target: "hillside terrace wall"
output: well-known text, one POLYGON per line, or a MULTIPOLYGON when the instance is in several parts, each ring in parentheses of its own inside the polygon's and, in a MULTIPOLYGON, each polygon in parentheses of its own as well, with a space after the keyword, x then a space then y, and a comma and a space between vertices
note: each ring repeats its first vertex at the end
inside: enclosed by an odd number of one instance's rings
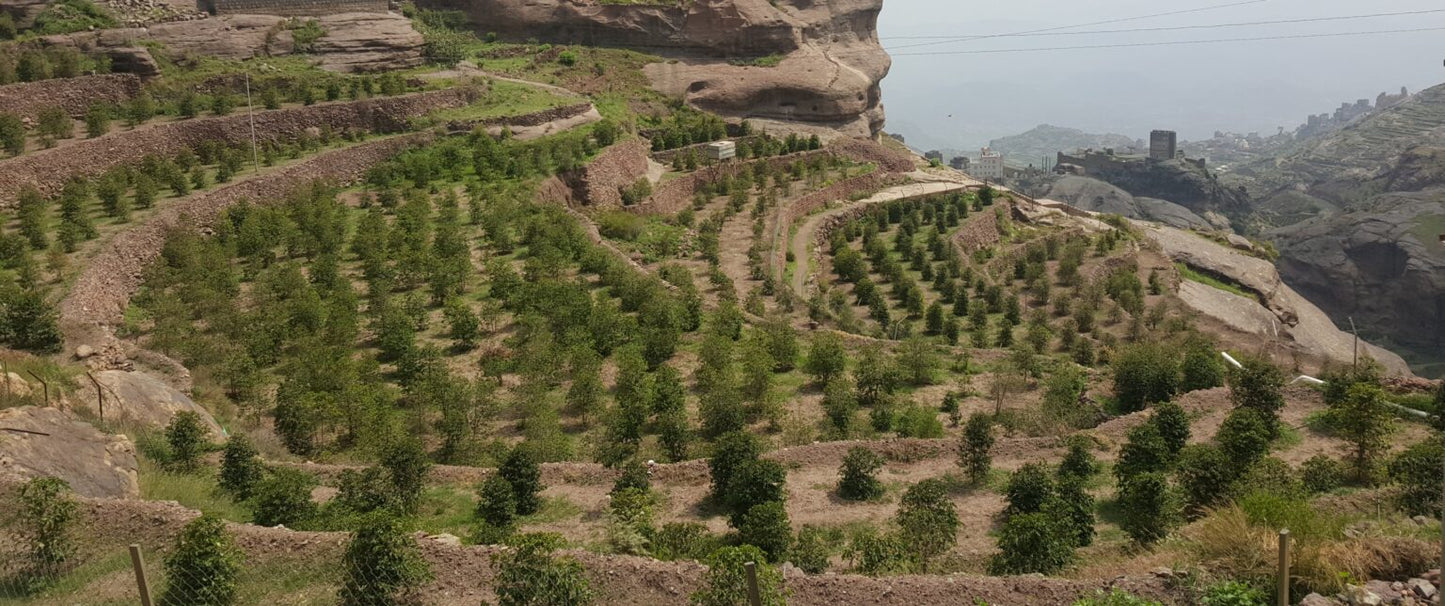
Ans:
POLYGON ((59 78, 0 86, 0 113, 13 114, 23 119, 36 120, 42 110, 52 107, 59 107, 75 118, 82 118, 93 103, 124 103, 139 94, 141 87, 140 78, 133 74, 104 74, 69 78, 59 78))
MULTIPOLYGON (((204 141, 219 141, 235 144, 248 143, 251 136, 250 116, 241 114, 235 116, 190 119, 113 132, 98 138, 82 140, 60 147, 0 161, 0 209, 13 206, 21 188, 32 185, 46 195, 57 194, 66 180, 74 176, 93 177, 117 166, 136 164, 148 155, 173 156, 185 150, 195 150, 204 141)), ((406 129, 410 119, 440 109, 466 106, 477 97, 476 89, 456 88, 446 90, 255 113, 255 133, 262 142, 291 140, 308 129, 326 127, 336 130, 363 129, 379 132, 394 132, 406 129)))
POLYGON ((217 15, 234 14, 257 14, 287 16, 319 16, 342 13, 367 12, 389 12, 390 0, 202 0, 207 11, 217 15))
POLYGON ((830 150, 823 149, 747 161, 726 162, 702 168, 687 175, 662 183, 655 188, 653 195, 643 202, 625 209, 636 214, 670 214, 675 213, 691 205, 692 197, 703 184, 714 182, 726 177, 730 178, 739 174, 744 170, 751 170, 756 163, 768 162, 774 170, 787 166, 795 161, 806 160, 816 155, 834 155, 830 150))
POLYGON ((572 189, 585 205, 602 208, 614 208, 623 205, 620 189, 631 185, 648 174, 648 141, 638 138, 610 146, 584 167, 570 180, 572 189))
POLYGON ((836 140, 827 146, 841 155, 860 162, 871 162, 878 165, 880 169, 890 172, 910 172, 916 170, 917 166, 913 158, 907 154, 890 148, 880 143, 868 139, 849 138, 836 140))
MULTIPOLYGON (((96 254, 60 305, 60 313, 68 340, 91 329, 119 323, 131 298, 141 286, 145 269, 158 257, 170 230, 185 227, 197 228, 211 225, 227 207, 246 201, 267 204, 281 201, 301 187, 317 182, 340 186, 353 184, 363 178, 367 170, 406 149, 429 141, 433 134, 424 132, 379 139, 323 153, 254 178, 195 195, 164 208, 143 222, 117 235, 96 254)), ((105 343, 91 343, 100 346, 104 355, 105 343)))
POLYGON ((904 177, 896 173, 877 170, 867 174, 846 179, 824 188, 800 197, 780 210, 773 228, 770 264, 772 273, 781 280, 786 266, 786 255, 790 247, 788 239, 792 224, 835 201, 849 199, 856 195, 874 192, 885 187, 907 181, 904 177))

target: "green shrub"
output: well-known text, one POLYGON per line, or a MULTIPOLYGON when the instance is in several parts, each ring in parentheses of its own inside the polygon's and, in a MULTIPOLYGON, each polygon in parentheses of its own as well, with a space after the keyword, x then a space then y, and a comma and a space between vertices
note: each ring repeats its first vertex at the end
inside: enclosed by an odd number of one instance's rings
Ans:
POLYGON ((808 574, 820 574, 826 571, 828 567, 828 560, 831 554, 826 529, 811 525, 805 525, 798 533, 789 552, 789 561, 808 574))
POLYGON ((1215 436, 1215 440, 1229 458, 1236 473, 1242 473, 1268 453, 1271 440, 1270 420, 1265 414, 1254 408, 1240 407, 1231 411, 1222 423, 1215 436))
POLYGON ((89 0, 60 0, 51 3, 35 17, 31 30, 41 35, 56 35, 88 30, 113 28, 118 26, 118 22, 104 9, 89 0))
POLYGON ((1125 516, 1120 526, 1135 542, 1146 545, 1153 544, 1166 536, 1177 523, 1179 510, 1178 501, 1166 477, 1160 472, 1149 472, 1136 475, 1123 481, 1118 493, 1118 503, 1125 516))
POLYGON ((0 145, 9 155, 18 156, 24 153, 26 146, 26 132, 23 122, 19 117, 9 113, 0 113, 0 145))
POLYGON ((1010 516, 999 532, 998 545, 999 552, 991 558, 988 569, 989 574, 1003 575, 1035 573, 1052 574, 1061 570, 1073 560, 1075 547, 1074 538, 1064 521, 1045 513, 1030 513, 1010 516))
POLYGON ((785 559, 792 541, 792 531, 783 501, 771 501, 753 506, 744 514, 738 527, 740 540, 743 544, 755 546, 762 550, 771 562, 780 562, 785 559))
POLYGON ((1277 435, 1278 412, 1284 407, 1283 388, 1287 379, 1282 369, 1265 359, 1253 356, 1246 356, 1240 360, 1242 368, 1233 370, 1229 376, 1230 398, 1237 407, 1249 408, 1259 411, 1268 424, 1271 440, 1277 435))
POLYGON ((170 465, 180 471, 192 471, 198 467, 202 454, 209 450, 210 446, 206 439, 207 432, 199 414, 193 411, 182 411, 175 415, 165 429, 165 435, 171 454, 170 465))
POLYGON ((1165 402, 1156 406, 1150 420, 1158 429, 1160 434, 1169 450, 1171 461, 1188 442, 1190 435, 1190 421, 1186 413, 1176 402, 1165 402))
POLYGON ((538 495, 543 488, 540 478, 540 470, 535 458, 528 448, 520 444, 512 450, 499 468, 498 474, 509 483, 512 489, 517 514, 523 516, 530 515, 540 510, 540 500, 538 495))
POLYGON ((557 59, 559 64, 569 67, 576 65, 578 61, 578 56, 576 52, 569 50, 560 52, 557 59))
POLYGON ((840 497, 848 500, 861 501, 879 498, 884 492, 883 484, 877 479, 878 472, 882 469, 884 462, 881 456, 866 447, 856 446, 848 451, 839 472, 840 478, 837 490, 840 497))
POLYGON ((1045 504, 1055 496, 1055 487, 1051 474, 1043 463, 1029 463, 1024 465, 1010 475, 1006 493, 1007 506, 1004 511, 1004 517, 1041 512, 1045 504))
POLYGON ((745 563, 755 562, 760 597, 764 606, 785 606, 787 601, 787 591, 784 585, 781 573, 768 562, 763 552, 754 546, 744 545, 739 547, 726 547, 719 549, 709 556, 706 562, 708 569, 704 576, 702 586, 689 597, 691 606, 736 606, 747 602, 748 584, 745 563))
POLYGON ((930 560, 947 552, 954 546, 960 523, 955 506, 949 498, 946 483, 937 479, 928 479, 915 484, 906 491, 901 500, 900 506, 895 518, 900 528, 900 537, 909 548, 918 565, 920 572, 926 572, 930 560))
POLYGON ((40 590, 71 565, 77 551, 74 535, 77 512, 77 504, 71 494, 69 485, 62 479, 51 477, 39 477, 28 481, 20 490, 19 533, 28 546, 23 573, 31 591, 40 590))
POLYGON ((992 429, 992 419, 982 412, 971 415, 965 426, 959 447, 960 463, 972 483, 978 484, 986 480, 991 466, 991 457, 989 452, 993 446, 995 440, 992 429))
POLYGON ((874 575, 909 572, 912 567, 912 560, 910 551, 901 538, 895 535, 879 533, 876 529, 869 527, 861 530, 852 537, 847 554, 857 572, 868 575, 874 575))
POLYGON ((339 597, 343 606, 369 606, 395 604, 409 596, 423 583, 431 578, 429 567, 421 557, 415 540, 407 530, 402 519, 387 511, 377 511, 366 516, 359 527, 352 533, 343 558, 343 577, 339 597))
POLYGON ((743 463, 733 474, 728 484, 726 499, 730 514, 730 522, 736 527, 740 526, 743 516, 755 506, 771 502, 780 502, 786 498, 786 471, 779 462, 763 459, 756 459, 743 463))
POLYGON ((1187 507, 1193 513, 1197 513, 1220 504, 1227 498, 1237 477, 1233 471, 1229 457, 1219 448, 1213 445, 1201 444, 1187 446, 1181 451, 1177 462, 1176 477, 1187 507))
POLYGON ((1114 375, 1113 383, 1120 410, 1127 413, 1141 410, 1150 404, 1168 401, 1178 391, 1179 373, 1176 355, 1164 347, 1154 343, 1140 343, 1125 348, 1113 357, 1112 364, 1114 375))
POLYGON ((158 603, 164 606, 226 606, 235 603, 238 591, 237 578, 243 556, 221 518, 206 514, 185 525, 175 547, 164 559, 167 583, 158 603))
POLYGON ((499 606, 523 606, 557 604, 584 606, 593 602, 596 596, 581 564, 571 557, 558 557, 553 555, 561 540, 554 535, 527 534, 515 537, 509 544, 511 548, 493 556, 492 566, 496 573, 496 591, 499 606))
POLYGON ((256 487, 265 477, 265 469, 258 452, 248 439, 243 435, 237 434, 230 438, 223 450, 218 482, 220 488, 230 493, 236 500, 244 500, 249 498, 256 487))
POLYGON ((748 462, 756 459, 762 453, 762 448, 756 437, 744 432, 738 431, 724 434, 715 441, 712 457, 708 461, 711 483, 711 495, 716 502, 725 503, 728 497, 728 488, 734 472, 748 462))
POLYGON ((686 522, 675 522, 663 525, 656 534, 652 542, 652 556, 660 560, 676 560, 683 559, 702 560, 722 545, 720 539, 710 533, 705 524, 686 522))
POLYGON ((1265 592, 1246 583, 1235 581, 1224 581, 1212 585, 1205 589, 1200 599, 1201 606, 1269 606, 1269 597, 1265 592))
POLYGON ((1165 440, 1154 423, 1148 422, 1131 428, 1127 433, 1127 442, 1121 447, 1119 456, 1114 468, 1115 477, 1122 483, 1136 475, 1153 472, 1162 472, 1168 469, 1173 458, 1169 450, 1170 446, 1165 440))
POLYGON ((896 415, 893 425, 900 438, 926 438, 935 439, 944 437, 943 424, 933 409, 914 405, 906 407, 896 415))
POLYGON ((1445 457, 1445 446, 1441 446, 1440 439, 1430 438, 1411 446, 1396 456, 1388 465, 1389 478, 1401 487, 1398 504, 1411 515, 1437 515, 1441 505, 1441 462, 1445 457))
POLYGON ((255 488, 251 497, 251 505, 254 523, 263 526, 273 526, 282 525, 295 528, 313 519, 316 513, 316 505, 311 499, 311 490, 316 486, 316 479, 309 474, 295 469, 282 467, 272 470, 255 488))
POLYGON ((1346 471, 1343 463, 1324 454, 1313 455, 1302 464, 1301 471, 1301 479, 1306 490, 1312 493, 1319 493, 1330 492, 1343 485, 1346 471))
POLYGON ((1108 593, 1098 589, 1093 596, 1079 598, 1072 606, 1163 606, 1160 602, 1141 598, 1120 590, 1115 589, 1108 593))

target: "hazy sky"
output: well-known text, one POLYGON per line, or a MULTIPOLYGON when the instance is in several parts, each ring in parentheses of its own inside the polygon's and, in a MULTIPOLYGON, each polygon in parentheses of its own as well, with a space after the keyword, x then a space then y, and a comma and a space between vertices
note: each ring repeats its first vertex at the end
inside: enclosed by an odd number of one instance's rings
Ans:
MULTIPOLYGON (((878 30, 893 57, 893 69, 883 83, 888 132, 902 133, 913 147, 967 149, 1044 123, 1145 138, 1152 128, 1175 129, 1186 139, 1208 138, 1216 130, 1275 132, 1279 125, 1291 129, 1312 113, 1331 111, 1341 103, 1408 86, 1412 92, 1445 81, 1445 31, 1219 44, 1010 53, 907 56, 903 53, 970 51, 1408 29, 1445 26, 1445 13, 1338 21, 1178 31, 1006 37, 905 48, 899 46, 937 41, 904 36, 970 36, 1019 32, 1235 3, 1247 0, 1017 0, 985 2, 974 0, 885 0, 878 30)), ((1265 21, 1445 9, 1441 0, 1261 0, 1252 3, 1201 12, 1064 30, 1125 29, 1265 21)))

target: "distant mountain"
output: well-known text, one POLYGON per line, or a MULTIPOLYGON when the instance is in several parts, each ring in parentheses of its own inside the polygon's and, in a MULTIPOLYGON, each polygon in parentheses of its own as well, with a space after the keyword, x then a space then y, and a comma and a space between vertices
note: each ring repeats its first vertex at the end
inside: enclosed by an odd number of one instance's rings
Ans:
POLYGON ((992 140, 989 146, 995 150, 1003 152, 1011 163, 1037 163, 1046 156, 1052 158, 1058 151, 1071 152, 1081 148, 1092 148, 1096 149, 1113 148, 1122 151, 1131 146, 1142 146, 1143 142, 1123 135, 1086 133, 1080 130, 1043 124, 1021 134, 992 140))
POLYGON ((1273 156, 1240 166, 1233 176, 1245 182, 1254 199, 1251 222, 1274 239, 1282 252, 1278 268, 1288 283, 1341 322, 1353 316, 1366 336, 1381 336, 1426 374, 1445 374, 1445 244, 1440 239, 1445 233, 1445 84, 1421 92, 1392 107, 1377 111, 1337 131, 1303 140, 1273 156))

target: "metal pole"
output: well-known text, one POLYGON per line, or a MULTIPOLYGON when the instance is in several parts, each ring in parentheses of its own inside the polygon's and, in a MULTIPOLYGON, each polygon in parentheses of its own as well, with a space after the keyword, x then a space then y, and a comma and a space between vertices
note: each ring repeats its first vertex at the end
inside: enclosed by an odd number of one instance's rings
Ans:
POLYGON ((49 392, 48 383, 33 371, 28 371, 26 372, 42 384, 44 396, 44 402, 48 407, 49 401, 49 392))
POLYGON ((1349 319, 1353 336, 1352 372, 1358 372, 1358 351, 1359 341, 1358 334, 1352 315, 1349 319))
POLYGON ((1290 533, 1288 529, 1284 529, 1279 532, 1278 539, 1278 547, 1279 551, 1278 558, 1277 584, 1278 606, 1289 606, 1290 557, 1289 553, 1290 545, 1290 533))
POLYGON ((153 606, 150 590, 146 574, 143 557, 138 544, 130 544, 129 550, 140 597, 141 606, 153 606))
POLYGON ((87 377, 91 380, 97 392, 99 420, 104 423, 104 403, 103 390, 101 385, 91 372, 87 371, 86 373, 87 377))
POLYGON ((254 108, 249 83, 249 70, 245 74, 245 84, 248 107, 251 140, 253 149, 253 167, 256 172, 259 172, 260 168, 254 117, 254 108))
POLYGON ((0 372, 4 373, 5 396, 8 398, 12 394, 10 375, 8 368, 8 363, 0 360, 0 372))
POLYGON ((750 606, 762 606, 762 602, 760 593, 756 567, 756 562, 746 562, 744 565, 746 570, 748 585, 748 598, 750 606))

